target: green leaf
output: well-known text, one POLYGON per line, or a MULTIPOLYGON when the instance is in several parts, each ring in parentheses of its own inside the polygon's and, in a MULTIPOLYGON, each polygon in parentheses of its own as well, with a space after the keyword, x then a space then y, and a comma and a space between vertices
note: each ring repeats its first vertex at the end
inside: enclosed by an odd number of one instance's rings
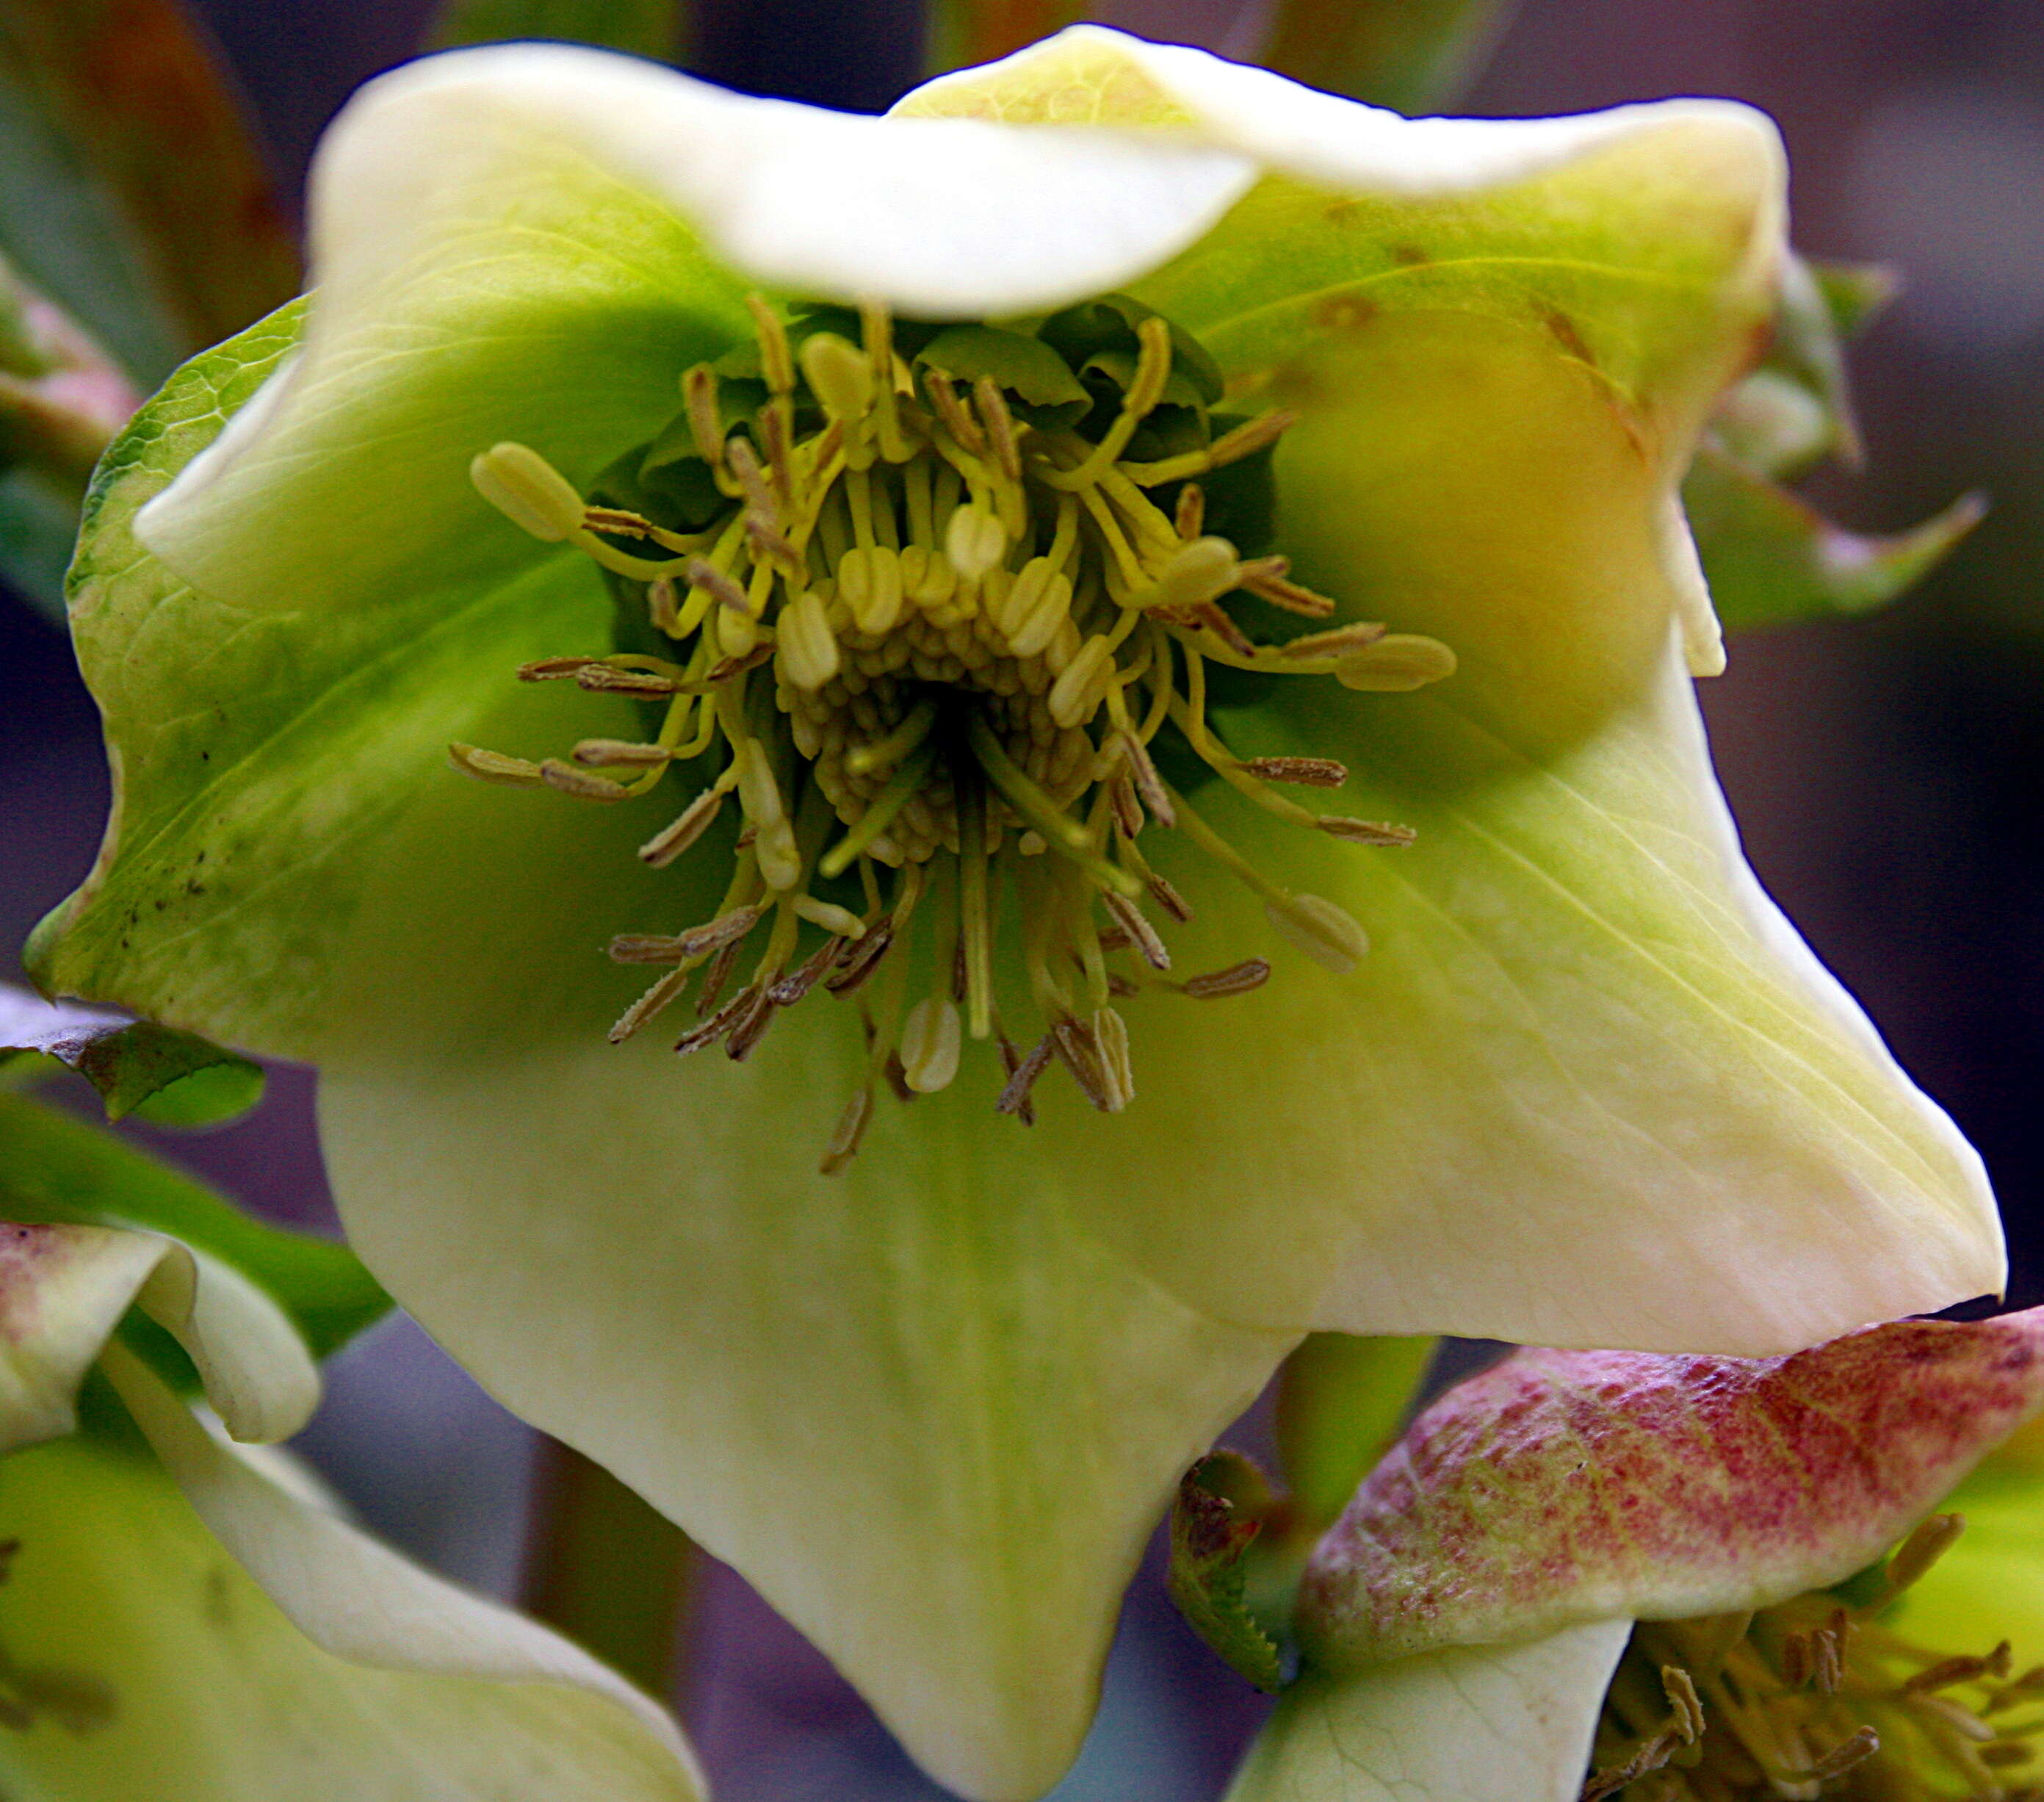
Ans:
POLYGON ((663 61, 681 60, 689 23, 688 0, 440 0, 428 24, 424 48, 431 50, 516 40, 544 40, 593 44, 663 61))
POLYGON ((1369 1337, 1322 1332, 1308 1336, 1288 1360, 1281 1375, 1275 1430, 1281 1470, 1290 1489, 1297 1527, 1317 1535, 1337 1517, 1354 1490, 1395 1439, 1431 1361, 1438 1341, 1430 1337, 1369 1337))
POLYGON ((1685 481, 1683 496, 1706 575, 1726 630, 1733 632, 1873 609, 1896 598, 1927 574, 1973 528, 1986 511, 1983 497, 1965 495, 1928 521, 1906 532, 1885 536, 1858 536, 1833 524, 1793 493, 1719 451, 1705 446, 1685 481))
POLYGON ((1170 1520, 1170 1558, 1166 1582, 1173 1600, 1189 1623, 1214 1651, 1256 1688, 1274 1693, 1283 1681, 1278 1646, 1252 1613, 1246 1599, 1247 1554, 1276 1499, 1262 1472, 1246 1457, 1224 1448, 1204 1458, 1189 1471, 1180 1485, 1170 1520))
POLYGON ((1858 335, 1895 299, 1902 286, 1900 275, 1892 266, 1805 258, 1806 262, 1831 315, 1833 329, 1847 340, 1858 335))
POLYGON ((0 239, 36 282, 86 321, 139 378, 159 379, 174 352, 223 338, 282 302, 298 286, 298 253, 248 121, 215 49, 178 0, 16 0, 0 13, 0 129, 31 152, 0 180, 0 239), (112 278, 113 292, 94 291, 102 275, 112 278))
POLYGON ((968 324, 951 326, 937 335, 917 355, 916 363, 940 371, 967 387, 982 377, 989 378, 1015 402, 1015 412, 1028 423, 1052 430, 1075 425, 1092 406, 1093 399, 1062 357, 1039 338, 992 326, 968 324))
POLYGON ((264 1289, 285 1308, 318 1357, 329 1354, 389 1309, 389 1300, 347 1247, 253 1220, 211 1191, 104 1132, 24 1097, 0 1093, 0 1219, 28 1224, 75 1224, 140 1228, 166 1234, 231 1264, 264 1289))
POLYGON ((260 1101, 266 1080, 260 1066, 194 1035, 146 1021, 131 1021, 83 1009, 47 1006, 15 991, 0 988, 0 1070, 15 1056, 38 1055, 55 1059, 86 1078, 100 1093, 109 1120, 117 1120, 130 1114, 155 1124, 189 1128, 217 1124, 245 1112, 260 1101))
POLYGON ((1439 106, 1471 76, 1508 19, 1516 0, 1280 0, 1260 60, 1265 66, 1316 87, 1411 114, 1439 106))

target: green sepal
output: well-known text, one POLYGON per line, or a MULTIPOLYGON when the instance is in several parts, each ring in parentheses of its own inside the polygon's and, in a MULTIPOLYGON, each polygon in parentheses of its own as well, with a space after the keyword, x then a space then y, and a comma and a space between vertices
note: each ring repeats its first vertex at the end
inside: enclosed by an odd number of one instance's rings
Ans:
POLYGON ((1832 524, 1790 490, 1707 445, 1685 478, 1683 494, 1707 579, 1727 632, 1872 609, 1896 598, 1930 571, 1970 532, 1986 511, 1982 496, 1965 495, 1934 517, 1906 532, 1875 537, 1854 534, 1832 524))
POLYGON ((0 1029, 0 1035, 13 1042, 0 1043, 0 1071, 25 1057, 52 1058, 86 1078, 100 1093, 109 1120, 130 1116, 159 1125, 191 1128, 217 1124, 245 1113, 261 1100, 267 1079, 259 1065, 193 1034, 145 1021, 128 1022, 81 1016, 61 1016, 49 1030, 0 1029))
POLYGON ((1287 1361, 1281 1374, 1274 1428, 1281 1470, 1291 1491, 1291 1515, 1295 1530, 1316 1535, 1336 1519, 1355 1489, 1395 1440, 1430 1368, 1439 1340, 1430 1337, 1367 1337, 1334 1333, 1309 1335, 1287 1361))
POLYGON ((682 60, 690 24, 686 0, 440 0, 428 21, 422 48, 432 51, 507 40, 538 40, 585 44, 671 63, 682 60))
POLYGON ((1064 359, 1041 340, 1001 328, 976 324, 947 326, 916 355, 916 364, 939 370, 968 389, 982 377, 991 378, 1002 390, 1016 414, 1028 424, 1050 431, 1070 429, 1084 418, 1093 404, 1092 396, 1064 359))
POLYGON ((1865 329, 1895 300, 1902 286, 1899 273, 1889 265, 1808 258, 1804 259, 1831 317, 1833 329, 1839 336, 1850 340, 1865 329))
POLYGON ((346 1246, 253 1220, 209 1189, 101 1130, 23 1096, 0 1093, 0 1219, 25 1224, 91 1224, 163 1233, 232 1265, 269 1293, 292 1319, 317 1357, 328 1355, 389 1310, 390 1301, 346 1246))
POLYGON ((1278 1499, 1257 1465, 1239 1453, 1222 1448, 1197 1462, 1182 1479, 1174 1504, 1170 1526, 1170 1556, 1166 1583, 1174 1603, 1201 1638, 1246 1680, 1266 1692, 1275 1692, 1284 1681, 1279 1646, 1250 1608, 1248 1601, 1249 1554, 1278 1499))

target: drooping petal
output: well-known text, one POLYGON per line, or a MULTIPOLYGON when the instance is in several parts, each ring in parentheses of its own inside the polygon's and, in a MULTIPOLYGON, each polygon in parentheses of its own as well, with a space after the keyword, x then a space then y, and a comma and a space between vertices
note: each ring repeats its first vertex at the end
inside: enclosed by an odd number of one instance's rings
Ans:
POLYGON ((236 1439, 266 1443, 295 1434, 309 1419, 321 1393, 318 1374, 301 1338, 273 1301, 230 1265, 156 1234, 68 1224, 4 1224, 0 1236, 0 1451, 72 1431, 77 1387, 131 1304, 175 1335, 197 1366, 209 1400, 236 1439))
POLYGON ((1344 1677, 1314 1673, 1293 1685, 1258 1739, 1228 1793, 1228 1802, 1573 1802, 1581 1792, 1600 1705, 1631 1625, 1622 1619, 1578 1625, 1525 1645, 1458 1647, 1427 1653, 1344 1677))
POLYGON ((171 1393, 136 1366, 122 1386, 191 1500, 144 1456, 83 1439, 42 1446, 0 1461, 0 1532, 17 1543, 0 1604, 11 1700, 26 1700, 35 1719, 0 1736, 0 1777, 11 1792, 144 1802, 172 1796, 235 1802, 542 1802, 598 1795, 624 1802, 695 1802, 703 1792, 690 1758, 660 1711, 564 1640, 413 1566, 211 1439, 171 1393))
POLYGON ((1451 1392, 1416 1422, 1316 1551, 1301 1595, 1302 1629, 1318 1662, 1340 1668, 1455 1645, 1520 1643, 1594 1619, 1685 1619, 1772 1605, 1851 1575, 1885 1551, 2011 1431, 2044 1405, 2044 1309, 1974 1324, 1907 1321, 1874 1328, 1783 1359, 1741 1360, 1604 1353, 1523 1351, 1451 1392))

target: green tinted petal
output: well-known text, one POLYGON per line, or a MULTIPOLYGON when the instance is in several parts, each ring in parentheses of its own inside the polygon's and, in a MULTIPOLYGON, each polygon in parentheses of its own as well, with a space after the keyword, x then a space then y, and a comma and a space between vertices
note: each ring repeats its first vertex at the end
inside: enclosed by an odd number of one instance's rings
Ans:
POLYGON ((1631 1626, 1619 1619, 1572 1627, 1547 1639, 1511 1647, 1464 1647, 1406 1658, 1340 1678, 1309 1674, 1288 1692, 1228 1792, 1228 1802, 1573 1802, 1582 1790, 1599 1707, 1631 1626))
POLYGON ((926 1767, 964 1794, 1002 1800, 1036 1795, 1064 1769, 1088 1722, 1120 1593, 1179 1473, 1261 1386, 1295 1335, 1222 1326, 1171 1297, 1076 1227, 1056 1199, 1065 1172, 1056 1147, 993 1115, 986 1088, 965 1081, 904 1109, 884 1096, 859 1156, 840 1178, 816 1174, 823 1145, 865 1070, 855 1005, 814 996, 741 1066, 709 1052, 678 1066, 655 1031, 612 1049, 601 1034, 640 983, 604 962, 595 922, 658 928, 675 905, 657 878, 628 868, 636 825, 604 809, 610 847, 593 847, 580 814, 546 796, 450 782, 391 844, 388 868, 417 870, 438 844, 469 847, 455 876, 424 897, 394 875, 361 909, 347 983, 383 999, 357 1042, 333 1046, 322 1074, 321 1125, 336 1193, 354 1244, 440 1339, 514 1410, 607 1464, 747 1577, 835 1658, 926 1767), (471 930, 514 885, 531 899, 471 930))
POLYGON ((701 1789, 685 1751, 653 1707, 546 1630, 441 1583, 213 1444, 186 1414, 184 1481, 279 1599, 268 1596, 202 1522, 168 1476, 142 1456, 76 1439, 40 1447, 0 1462, 0 1531, 19 1546, 0 1604, 0 1635, 17 1684, 44 1701, 33 1726, 0 1736, 0 1781, 24 1802, 157 1802, 171 1796, 229 1802, 544 1802, 590 1795, 642 1802, 693 1802, 701 1789), (333 1624, 353 1619, 368 1628, 330 1650, 333 1624))

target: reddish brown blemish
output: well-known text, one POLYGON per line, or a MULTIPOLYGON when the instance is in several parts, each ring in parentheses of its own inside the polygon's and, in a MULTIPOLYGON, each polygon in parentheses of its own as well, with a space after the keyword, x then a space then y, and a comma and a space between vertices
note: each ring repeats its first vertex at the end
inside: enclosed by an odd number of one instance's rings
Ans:
POLYGON ((1596 367, 1596 359, 1582 337, 1573 321, 1566 314, 1558 310, 1550 310, 1545 314, 1543 321, 1550 333, 1570 355, 1593 367, 1596 367))
POLYGON ((1427 265, 1432 260, 1427 252, 1420 247, 1408 244, 1398 244, 1390 247, 1389 254, 1394 263, 1404 267, 1412 267, 1427 265))
POLYGON ((1375 320, 1381 310, 1376 302, 1365 296, 1351 291, 1327 295, 1316 303, 1311 313, 1313 324, 1326 330, 1354 331, 1365 328, 1375 320))

